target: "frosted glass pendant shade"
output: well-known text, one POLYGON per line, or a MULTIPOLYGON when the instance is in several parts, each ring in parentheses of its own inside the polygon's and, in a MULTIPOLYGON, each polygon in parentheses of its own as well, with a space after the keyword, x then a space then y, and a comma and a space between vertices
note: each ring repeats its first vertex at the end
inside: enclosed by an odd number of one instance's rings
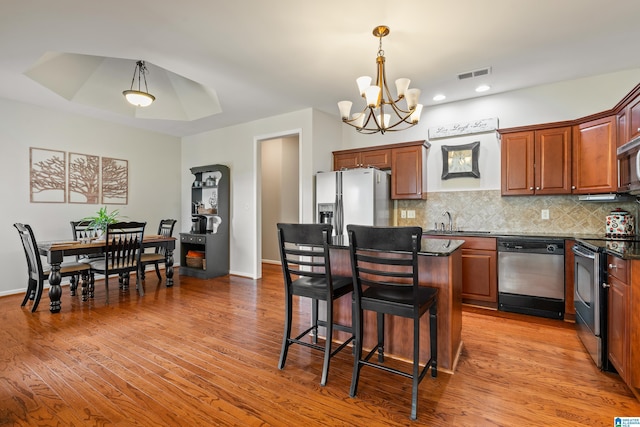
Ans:
POLYGON ((340 101, 339 103, 338 101, 338 106, 340 113, 340 115, 343 120, 349 118, 352 105, 352 101, 340 101))
POLYGON ((420 95, 421 91, 418 89, 412 88, 414 89, 408 89, 406 92, 406 100, 408 109, 411 110, 418 104, 418 102, 420 95))
POLYGON ((378 103, 378 100, 380 92, 380 88, 377 86, 369 86, 365 91, 365 97, 367 105, 367 106, 372 107, 376 107, 378 103))
POLYGON ((154 96, 148 93, 140 91, 132 90, 127 90, 122 92, 129 103, 135 106, 144 107, 148 106, 155 100, 154 96))
POLYGON ((395 81, 397 92, 397 94, 399 98, 404 96, 408 88, 410 83, 410 79, 406 78, 400 78, 395 81))
POLYGON ((356 80, 358 87, 359 92, 361 96, 364 96, 365 92, 366 89, 371 86, 371 84, 372 78, 368 76, 362 76, 356 79, 356 80))
POLYGON ((412 124, 416 124, 419 122, 423 106, 422 104, 417 104, 415 108, 415 109, 410 116, 410 121, 412 124))

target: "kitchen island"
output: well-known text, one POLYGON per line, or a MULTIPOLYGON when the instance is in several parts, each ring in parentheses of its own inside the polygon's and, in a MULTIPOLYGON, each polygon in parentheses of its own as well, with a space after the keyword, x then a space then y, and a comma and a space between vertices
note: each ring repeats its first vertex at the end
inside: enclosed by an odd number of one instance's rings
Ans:
MULTIPOLYGON (((419 260, 419 284, 438 289, 438 329, 437 333, 438 347, 437 361, 439 370, 446 372, 454 372, 462 345, 461 337, 462 317, 462 264, 461 247, 465 240, 446 240, 429 238, 423 235, 419 260)), ((385 355, 404 360, 412 360, 412 320, 388 315, 385 319, 385 355)), ((343 243, 337 237, 331 249, 331 268, 334 275, 350 276, 352 273, 348 245, 343 243)), ((376 334, 376 318, 375 313, 364 311, 364 337, 363 350, 372 349, 377 339, 376 334)), ((342 298, 334 301, 334 318, 337 323, 351 326, 351 298, 342 298)), ((429 360, 429 316, 423 316, 420 325, 421 361, 429 360)), ((334 331, 335 340, 344 341, 348 336, 345 332, 334 331)))

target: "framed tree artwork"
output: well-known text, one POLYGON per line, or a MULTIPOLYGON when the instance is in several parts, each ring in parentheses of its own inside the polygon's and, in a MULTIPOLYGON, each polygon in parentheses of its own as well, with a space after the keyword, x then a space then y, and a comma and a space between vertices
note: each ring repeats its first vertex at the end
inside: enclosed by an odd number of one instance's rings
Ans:
POLYGON ((33 203, 64 203, 66 200, 66 153, 62 151, 35 148, 30 147, 30 201, 33 203))
POLYGON ((68 165, 69 169, 68 199, 68 203, 99 204, 99 185, 99 156, 74 153, 69 153, 69 161, 68 165))
POLYGON ((126 160, 102 157, 102 204, 128 204, 128 161, 126 160))

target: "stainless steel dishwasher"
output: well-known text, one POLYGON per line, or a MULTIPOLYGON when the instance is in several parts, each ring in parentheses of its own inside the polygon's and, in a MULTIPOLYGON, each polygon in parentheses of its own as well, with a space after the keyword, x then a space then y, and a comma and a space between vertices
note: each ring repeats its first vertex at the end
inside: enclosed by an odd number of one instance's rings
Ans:
POLYGON ((549 318, 564 319, 565 282, 564 269, 564 240, 551 238, 527 237, 504 237, 498 239, 498 296, 499 310, 526 314, 549 318))

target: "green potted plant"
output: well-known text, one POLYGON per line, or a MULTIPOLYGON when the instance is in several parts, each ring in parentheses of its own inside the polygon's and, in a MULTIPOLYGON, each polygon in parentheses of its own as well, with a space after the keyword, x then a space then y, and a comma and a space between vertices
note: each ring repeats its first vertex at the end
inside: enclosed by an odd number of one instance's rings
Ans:
POLYGON ((114 223, 118 222, 119 209, 114 210, 110 213, 108 213, 106 206, 100 208, 95 215, 86 217, 81 220, 85 221, 89 221, 88 227, 94 229, 98 237, 103 236, 106 232, 107 226, 114 223))

